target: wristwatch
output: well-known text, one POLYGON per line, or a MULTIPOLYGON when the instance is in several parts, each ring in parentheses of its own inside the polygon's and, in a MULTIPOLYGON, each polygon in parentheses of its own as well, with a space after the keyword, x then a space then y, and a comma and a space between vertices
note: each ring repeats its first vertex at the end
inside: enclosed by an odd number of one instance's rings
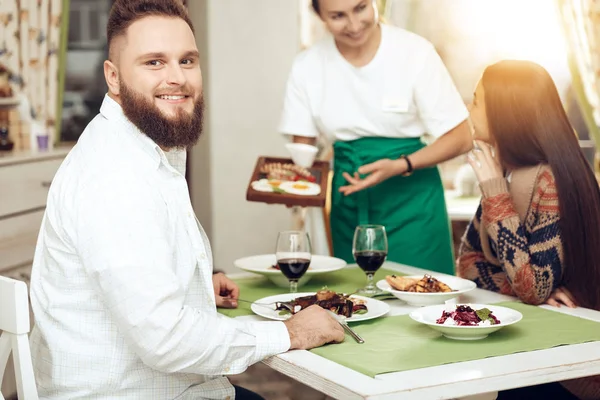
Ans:
POLYGON ((405 160, 407 164, 407 169, 403 174, 402 172, 401 176, 409 177, 408 176, 412 175, 413 171, 413 167, 411 162, 407 155, 401 155, 400 158, 405 160))

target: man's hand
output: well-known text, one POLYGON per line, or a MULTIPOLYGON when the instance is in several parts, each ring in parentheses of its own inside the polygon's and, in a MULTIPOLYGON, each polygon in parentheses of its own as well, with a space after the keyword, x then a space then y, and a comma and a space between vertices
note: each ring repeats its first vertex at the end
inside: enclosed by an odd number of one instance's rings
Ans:
POLYGON ((317 305, 312 305, 296 314, 288 320, 284 321, 289 333, 291 345, 290 349, 311 349, 332 342, 338 343, 344 341, 344 330, 336 320, 324 309, 317 305))
POLYGON ((339 191, 346 195, 350 195, 351 194, 375 185, 386 180, 391 177, 398 175, 405 172, 407 168, 406 162, 402 159, 396 160, 386 159, 382 159, 372 163, 361 166, 353 176, 346 172, 343 173, 344 178, 351 184, 339 188, 339 191), (359 175, 368 175, 361 179, 359 175))
POLYGON ((577 307, 574 297, 565 287, 558 287, 552 292, 550 296, 545 303, 559 308, 561 304, 565 305, 570 308, 574 308, 577 307))
POLYGON ((216 307, 229 308, 237 308, 237 301, 236 301, 239 297, 239 287, 230 279, 229 279, 224 273, 220 272, 212 275, 212 277, 216 303, 216 307))

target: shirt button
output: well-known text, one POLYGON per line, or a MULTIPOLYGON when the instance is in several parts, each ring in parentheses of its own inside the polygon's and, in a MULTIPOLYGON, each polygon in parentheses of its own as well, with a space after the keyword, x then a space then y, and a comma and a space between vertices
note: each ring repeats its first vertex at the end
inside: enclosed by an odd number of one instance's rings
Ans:
POLYGON ((230 370, 229 366, 228 368, 227 366, 224 370, 225 373, 228 373, 230 370))
POLYGON ((231 398, 232 397, 228 396, 224 399, 227 400, 231 400, 231 398))

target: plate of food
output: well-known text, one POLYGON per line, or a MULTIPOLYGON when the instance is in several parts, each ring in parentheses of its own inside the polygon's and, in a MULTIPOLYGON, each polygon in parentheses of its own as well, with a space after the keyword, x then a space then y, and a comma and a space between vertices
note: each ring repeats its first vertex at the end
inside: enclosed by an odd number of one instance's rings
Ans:
POLYGON ((422 306, 439 304, 443 304, 448 300, 470 291, 476 288, 476 284, 472 281, 453 276, 440 274, 426 274, 424 275, 403 276, 397 275, 389 275, 383 280, 377 281, 377 287, 382 290, 391 293, 396 297, 412 306, 422 306))
MULTIPOLYGON (((265 276, 278 286, 286 288, 289 288, 289 281, 278 268, 275 254, 260 255, 241 258, 234 261, 235 266, 243 270, 265 276)), ((298 282, 298 287, 304 285, 315 275, 331 272, 344 268, 347 264, 344 260, 333 257, 317 255, 312 255, 310 265, 308 269, 298 282)))
POLYGON ((354 322, 363 321, 380 317, 389 312, 389 305, 379 300, 356 295, 349 295, 325 289, 324 289, 317 292, 295 293, 289 293, 271 296, 260 299, 254 302, 251 306, 252 311, 256 314, 265 318, 275 320, 286 320, 294 314, 314 304, 316 304, 345 318, 345 322, 354 322))
POLYGON ((412 319, 442 333, 442 335, 450 339, 463 340, 477 340, 485 338, 490 334, 510 325, 517 323, 522 319, 522 314, 515 310, 509 308, 494 305, 474 304, 449 304, 445 305, 433 305, 417 309, 409 314, 412 319))
POLYGON ((291 206, 314 207, 324 207, 329 176, 329 163, 324 161, 316 161, 308 168, 295 164, 292 159, 262 156, 258 159, 247 189, 246 196, 247 201, 263 202, 269 204, 285 204, 291 206))

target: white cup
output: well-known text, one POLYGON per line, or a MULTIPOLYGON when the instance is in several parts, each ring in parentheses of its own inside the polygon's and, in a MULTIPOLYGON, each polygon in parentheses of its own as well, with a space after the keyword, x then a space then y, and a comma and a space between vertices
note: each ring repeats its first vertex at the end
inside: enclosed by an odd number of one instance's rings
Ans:
POLYGON ((317 147, 312 145, 297 143, 287 143, 285 146, 290 154, 293 162, 300 167, 309 168, 312 166, 318 151, 317 147))

